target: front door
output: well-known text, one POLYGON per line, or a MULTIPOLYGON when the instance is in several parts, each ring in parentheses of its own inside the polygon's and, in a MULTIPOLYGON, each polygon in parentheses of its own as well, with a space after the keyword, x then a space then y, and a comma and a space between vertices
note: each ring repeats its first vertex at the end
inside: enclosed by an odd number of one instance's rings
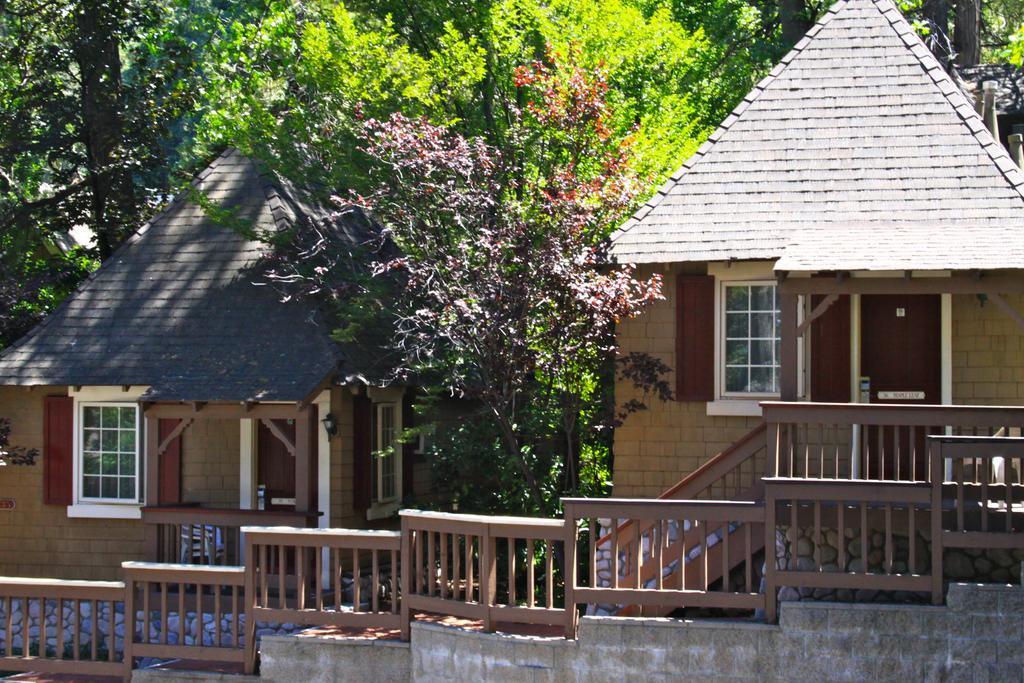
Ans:
MULTIPOLYGON (((863 295, 861 299, 861 375, 870 382, 870 403, 907 404, 941 404, 941 295, 863 295)), ((906 479, 923 477, 926 466, 923 430, 889 428, 866 430, 865 437, 870 460, 864 464, 873 479, 881 469, 887 479, 906 479)))
MULTIPOLYGON (((261 420, 258 424, 257 442, 258 446, 257 485, 265 487, 265 510, 294 510, 296 493, 295 482, 295 460, 284 444, 261 420)), ((276 419, 272 422, 282 433, 294 443, 296 433, 294 420, 276 419)))

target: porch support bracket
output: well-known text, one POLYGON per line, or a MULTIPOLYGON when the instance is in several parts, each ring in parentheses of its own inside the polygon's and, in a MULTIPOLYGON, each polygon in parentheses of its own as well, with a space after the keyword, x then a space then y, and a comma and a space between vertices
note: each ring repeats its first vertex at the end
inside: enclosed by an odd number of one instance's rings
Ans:
POLYGON ((1024 329, 1024 317, 1013 306, 1009 304, 1001 294, 995 293, 989 293, 987 296, 1001 309, 1023 329, 1024 329))
POLYGON ((803 337, 805 333, 809 328, 812 322, 825 313, 839 298, 839 294, 833 293, 828 295, 813 309, 805 320, 797 327, 796 334, 797 337, 803 337))
POLYGON ((286 448, 289 454, 294 458, 296 454, 296 443, 289 439, 279 427, 271 419, 263 418, 260 421, 286 448))
POLYGON ((185 419, 181 419, 175 427, 159 444, 157 448, 157 456, 161 456, 175 439, 179 437, 183 432, 194 421, 190 418, 185 419))

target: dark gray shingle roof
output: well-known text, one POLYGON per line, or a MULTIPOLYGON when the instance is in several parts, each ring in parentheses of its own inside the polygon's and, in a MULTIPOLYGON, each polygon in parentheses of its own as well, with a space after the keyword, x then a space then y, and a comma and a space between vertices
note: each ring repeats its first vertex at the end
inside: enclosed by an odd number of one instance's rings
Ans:
MULTIPOLYGON (((319 321, 310 302, 284 302, 270 287, 254 285, 253 269, 266 247, 210 219, 202 208, 181 195, 124 244, 68 301, 23 339, 0 355, 0 384, 41 385, 150 385, 147 398, 166 400, 301 400, 345 363, 341 353, 319 321)), ((232 149, 218 158, 193 181, 198 190, 220 206, 234 208, 238 219, 252 221, 258 229, 280 230, 308 218, 355 245, 367 241, 373 227, 358 211, 341 217, 305 200, 291 185, 261 172, 254 162, 232 149)))
POLYGON ((1024 176, 989 134, 974 109, 890 0, 840 0, 745 99, 679 172, 613 236, 612 256, 622 262, 660 262, 779 258, 791 242, 804 242, 801 231, 862 229, 862 239, 869 230, 885 231, 895 224, 929 239, 905 247, 950 255, 964 239, 983 239, 999 245, 1000 267, 1024 267, 1024 241, 1005 242, 1005 231, 1024 229, 1024 176))

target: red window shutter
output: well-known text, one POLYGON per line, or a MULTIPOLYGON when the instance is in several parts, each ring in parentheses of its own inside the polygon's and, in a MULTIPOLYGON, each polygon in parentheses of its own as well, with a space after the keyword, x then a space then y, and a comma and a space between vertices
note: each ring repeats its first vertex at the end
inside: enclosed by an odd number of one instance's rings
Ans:
MULTIPOLYGON (((811 400, 818 402, 849 402, 851 397, 850 360, 851 353, 850 340, 850 297, 842 294, 830 307, 826 312, 812 322, 810 326, 811 346, 810 377, 811 400)), ((811 303, 812 309, 822 302, 823 296, 812 296, 811 303)))
MULTIPOLYGON (((417 444, 414 441, 402 444, 402 487, 403 499, 413 495, 413 475, 417 444)), ((402 408, 402 421, 403 431, 411 428, 415 425, 414 396, 411 390, 404 394, 402 408)))
POLYGON ((713 276, 691 276, 681 275, 677 277, 676 308, 677 315, 676 338, 676 399, 682 401, 714 401, 714 350, 715 346, 714 331, 715 312, 714 307, 714 294, 715 280, 713 276))
POLYGON ((44 482, 44 503, 51 505, 72 505, 73 457, 73 399, 68 396, 45 396, 44 401, 44 424, 43 447, 44 482))
POLYGON ((354 460, 353 465, 353 506, 356 512, 368 510, 370 504, 371 484, 370 478, 371 468, 371 423, 372 403, 367 396, 355 396, 353 400, 353 424, 354 428, 353 439, 354 460))
MULTIPOLYGON (((182 436, 180 435, 173 440, 162 454, 159 460, 159 474, 158 499, 151 503, 161 505, 173 505, 181 503, 182 436)), ((162 443, 165 438, 177 427, 181 420, 167 418, 158 420, 158 443, 162 443)))

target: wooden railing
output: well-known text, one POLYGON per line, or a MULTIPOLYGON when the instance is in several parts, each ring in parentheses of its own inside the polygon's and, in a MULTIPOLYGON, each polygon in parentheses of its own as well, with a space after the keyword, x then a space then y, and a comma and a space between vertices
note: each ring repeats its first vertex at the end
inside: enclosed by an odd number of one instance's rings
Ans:
MULTIPOLYGON (((914 592, 942 602, 944 548, 1024 549, 1024 438, 1014 435, 1018 409, 861 406, 822 409, 834 424, 933 428, 924 430, 996 432, 1000 435, 930 435, 921 449, 930 456, 920 482, 829 478, 811 466, 809 478, 771 477, 733 485, 734 494, 755 500, 564 499, 562 520, 401 511, 401 532, 240 526, 244 567, 125 562, 125 583, 0 578, 0 669, 93 676, 126 676, 139 658, 177 658, 215 662, 243 662, 247 673, 256 670, 257 623, 392 629, 408 639, 411 621, 418 611, 479 620, 486 631, 501 630, 510 624, 547 625, 574 638, 579 604, 638 605, 667 613, 674 609, 763 610, 768 621, 776 619, 779 587, 914 592), (20 639, 12 628, 17 611, 24 636, 30 619, 37 618, 39 640, 20 639), (769 548, 761 591, 761 549, 769 548), (124 614, 124 638, 117 637, 117 614, 124 614), (618 520, 604 537, 600 520, 618 520), (789 550, 779 556, 780 541, 788 542, 789 550)), ((675 496, 704 494, 742 465, 757 461, 764 448, 762 427, 665 494, 675 496)), ((798 415, 769 405, 774 420, 766 429, 778 445, 795 443, 781 433, 798 415)), ((791 452, 769 447, 770 453, 789 463, 791 452)))
POLYGON ((243 639, 244 587, 245 569, 241 567, 208 567, 196 565, 126 562, 122 564, 126 587, 126 643, 125 658, 130 662, 137 657, 165 659, 179 658, 205 661, 242 663, 244 658, 243 639))
POLYGON ((244 544, 240 530, 244 526, 317 527, 318 513, 210 508, 191 505, 151 506, 142 508, 142 520, 146 527, 146 556, 149 561, 179 564, 238 566, 244 564, 243 552, 244 544))
POLYGON ((789 402, 763 402, 762 407, 767 426, 768 455, 772 476, 807 479, 851 479, 901 481, 928 481, 928 435, 1008 436, 1020 435, 1024 420, 1024 407, 1002 407, 935 405, 845 404, 789 402))
MULTIPOLYGON (((761 500, 763 489, 761 479, 766 474, 767 460, 766 424, 762 422, 736 442, 710 459, 675 485, 661 494, 657 499, 692 500, 733 500, 744 501, 761 500)), ((645 583, 662 572, 661 568, 649 559, 654 547, 647 547, 645 560, 639 565, 628 560, 636 555, 636 550, 631 544, 636 532, 633 520, 614 518, 608 521, 614 527, 599 540, 598 547, 607 551, 615 537, 625 560, 616 570, 622 572, 621 579, 627 585, 638 577, 645 583), (636 574, 638 565, 641 572, 636 574)), ((763 547, 763 535, 756 532, 753 536, 753 552, 757 554, 763 547)), ((618 612, 624 616, 635 614, 641 606, 624 606, 618 612)), ((639 536, 649 536, 652 532, 651 526, 642 526, 639 536)), ((648 606, 646 613, 651 615, 652 611, 648 606)), ((716 565, 711 574, 719 571, 716 565)))
POLYGON ((934 516, 932 534, 940 540, 942 548, 971 548, 980 549, 1024 547, 1024 437, 932 437, 932 507, 942 513, 934 516))
POLYGON ((246 581, 247 601, 246 641, 249 645, 245 669, 251 673, 255 666, 255 623, 261 621, 311 626, 367 627, 397 629, 401 628, 399 584, 401 539, 398 531, 244 527, 247 563, 246 581), (367 587, 363 588, 363 576, 368 576, 367 587))
POLYGON ((701 607, 728 609, 759 609, 765 607, 764 595, 758 592, 756 553, 764 538, 765 509, 762 504, 750 501, 689 501, 634 499, 563 499, 565 519, 573 530, 585 531, 589 539, 581 566, 585 568, 586 584, 581 584, 578 578, 566 588, 576 603, 596 603, 626 605, 646 605, 670 608, 701 607), (611 535, 611 585, 601 585, 598 578, 600 540, 599 519, 609 517, 631 520, 632 539, 621 545, 617 526, 611 535), (634 567, 627 582, 619 581, 619 562, 631 563, 634 567), (642 580, 644 565, 655 567, 654 578, 642 580), (740 577, 734 580, 733 571, 740 566, 740 577), (663 570, 667 567, 675 567, 670 573, 663 570))
POLYGON ((575 628, 574 612, 556 593, 556 557, 566 553, 566 528, 564 520, 456 514, 402 510, 402 553, 409 563, 402 576, 404 634, 408 635, 408 622, 416 611, 433 612, 481 620, 486 631, 494 631, 499 623, 524 623, 561 626, 569 633, 575 628))
POLYGON ((125 586, 122 582, 78 581, 0 577, 0 615, 4 636, 1 640, 0 671, 36 672, 85 676, 125 676, 130 669, 130 660, 122 656, 125 642, 116 633, 117 613, 123 610, 125 586), (14 633, 16 623, 21 626, 19 634, 14 633), (31 635, 34 628, 37 636, 31 635))
POLYGON ((933 598, 941 602, 942 586, 941 560, 927 571, 929 558, 919 556, 916 542, 916 529, 929 528, 932 493, 928 483, 843 481, 839 480, 823 481, 783 478, 772 478, 765 481, 765 507, 766 531, 774 547, 776 530, 798 530, 790 538, 792 564, 788 567, 769 559, 766 565, 767 620, 775 619, 775 594, 778 587, 849 589, 932 592, 933 598), (813 567, 800 567, 795 552, 796 536, 811 528, 813 567), (833 531, 838 539, 837 558, 830 568, 822 560, 827 529, 833 531), (906 569, 897 572, 895 554, 897 533, 911 539, 907 546, 906 569), (872 568, 870 558, 872 533, 882 533, 883 552, 880 567, 872 568), (849 572, 847 540, 849 530, 859 541, 856 553, 859 563, 849 572))

